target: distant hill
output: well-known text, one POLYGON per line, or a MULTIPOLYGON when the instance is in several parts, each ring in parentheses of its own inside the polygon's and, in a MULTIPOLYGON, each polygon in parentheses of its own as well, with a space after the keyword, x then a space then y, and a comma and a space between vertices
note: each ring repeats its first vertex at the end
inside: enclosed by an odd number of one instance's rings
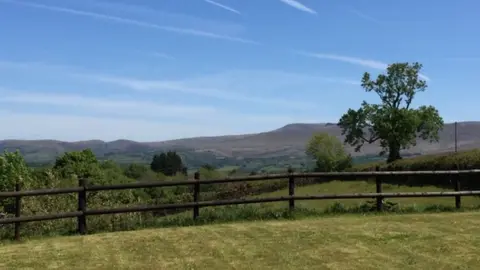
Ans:
MULTIPOLYGON (((336 136, 343 140, 340 128, 333 123, 307 124, 298 123, 287 125, 275 130, 255 134, 209 137, 198 137, 156 142, 138 142, 126 140, 119 140, 108 142, 97 140, 70 142, 65 142, 53 140, 0 140, 0 151, 7 150, 13 151, 19 149, 29 162, 48 162, 64 152, 91 148, 99 158, 109 158, 121 162, 149 161, 153 153, 170 149, 179 151, 190 160, 216 160, 221 159, 236 160, 248 158, 300 157, 304 156, 304 147, 309 138, 316 132, 326 132, 336 136)), ((431 144, 425 141, 419 140, 417 146, 404 152, 410 154, 431 154, 454 150, 454 124, 446 124, 440 135, 440 142, 431 144)), ((480 122, 459 122, 458 127, 458 150, 465 150, 480 147, 480 122)), ((354 156, 365 155, 376 155, 381 149, 375 144, 365 145, 360 153, 354 152, 352 148, 346 147, 354 156)))

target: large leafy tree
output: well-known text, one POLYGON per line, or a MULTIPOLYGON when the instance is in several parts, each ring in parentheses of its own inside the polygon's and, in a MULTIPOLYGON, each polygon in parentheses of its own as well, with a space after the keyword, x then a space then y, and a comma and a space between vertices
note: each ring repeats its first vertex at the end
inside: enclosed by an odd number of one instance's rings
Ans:
POLYGON ((426 81, 421 79, 420 71, 423 66, 419 63, 395 63, 388 66, 386 74, 379 74, 376 80, 371 80, 369 72, 364 73, 361 86, 368 92, 375 92, 380 99, 380 104, 370 104, 365 101, 361 104, 361 108, 357 110, 349 109, 341 118, 338 124, 342 129, 342 135, 346 135, 345 142, 355 147, 356 152, 360 150, 364 143, 373 143, 378 141, 382 148, 381 155, 388 153, 387 163, 401 158, 400 151, 415 145, 418 137, 431 142, 439 140, 438 132, 443 128, 443 120, 434 106, 420 106, 414 109, 412 103, 417 93, 425 91, 427 87, 426 81))

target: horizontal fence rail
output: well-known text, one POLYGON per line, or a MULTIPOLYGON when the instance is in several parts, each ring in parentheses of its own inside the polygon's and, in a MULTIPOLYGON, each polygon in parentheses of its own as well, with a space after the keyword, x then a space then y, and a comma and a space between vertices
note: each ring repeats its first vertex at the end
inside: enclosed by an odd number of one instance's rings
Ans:
POLYGON ((138 182, 125 184, 103 185, 88 185, 87 179, 80 179, 78 187, 21 191, 18 183, 14 191, 0 192, 0 199, 15 198, 15 218, 0 218, 0 224, 15 224, 15 239, 20 240, 20 223, 70 218, 77 218, 77 231, 81 234, 87 234, 86 217, 97 215, 153 211, 171 209, 193 209, 193 218, 198 219, 200 207, 276 202, 288 201, 290 210, 295 209, 295 201, 310 200, 351 199, 375 198, 377 211, 383 211, 383 198, 444 197, 455 197, 456 208, 461 208, 461 196, 480 196, 480 191, 460 191, 460 176, 480 174, 480 170, 454 170, 449 171, 381 171, 359 172, 331 172, 309 173, 294 173, 250 176, 246 177, 230 177, 218 179, 200 180, 200 175, 197 171, 193 180, 154 182, 138 182), (193 202, 186 203, 155 205, 143 205, 105 209, 87 209, 87 193, 92 192, 131 189, 180 186, 193 185, 193 202), (238 199, 205 201, 200 201, 200 186, 206 184, 215 184, 241 182, 275 180, 288 179, 288 196, 284 196, 265 198, 238 199), (300 196, 295 195, 295 181, 298 178, 349 179, 375 178, 376 186, 376 193, 327 194, 300 196), (435 192, 402 192, 386 193, 382 192, 382 180, 396 176, 426 176, 424 175, 437 176, 441 175, 450 177, 455 191, 435 192), (69 194, 76 194, 78 198, 78 206, 77 211, 61 213, 55 213, 39 216, 21 216, 21 197, 69 194))

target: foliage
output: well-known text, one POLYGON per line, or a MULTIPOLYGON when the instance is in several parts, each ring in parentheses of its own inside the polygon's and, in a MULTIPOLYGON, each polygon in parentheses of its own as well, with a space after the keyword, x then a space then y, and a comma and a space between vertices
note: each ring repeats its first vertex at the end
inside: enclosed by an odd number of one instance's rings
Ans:
POLYGON ((57 158, 53 167, 54 170, 59 173, 60 176, 64 178, 72 178, 70 177, 88 179, 89 182, 93 183, 97 183, 101 178, 101 169, 100 164, 93 152, 89 148, 81 151, 66 152, 61 156, 57 158))
POLYGON ((355 171, 369 171, 377 167, 381 170, 406 171, 417 171, 424 170, 428 171, 437 170, 457 170, 480 169, 480 149, 473 149, 475 150, 464 151, 453 153, 448 153, 432 155, 426 155, 403 159, 391 163, 379 162, 375 162, 358 165, 351 169, 355 171))
MULTIPOLYGON (((27 167, 22 155, 18 151, 14 152, 5 152, 0 158, 0 191, 13 191, 15 188, 15 184, 18 183, 25 187, 29 187, 32 179, 31 178, 32 173, 31 169, 27 167)), ((12 210, 11 209, 12 199, 8 199, 8 200, 0 198, 0 213, 3 208, 8 208, 4 210, 12 210)), ((10 212, 12 211, 5 211, 10 212)))
POLYGON ((147 166, 143 164, 130 164, 124 170, 124 175, 127 177, 138 180, 142 179, 150 170, 151 169, 147 166))
POLYGON ((306 147, 306 154, 312 158, 316 161, 316 171, 325 171, 329 172, 334 171, 341 171, 347 168, 351 167, 352 162, 352 158, 345 150, 341 142, 334 136, 327 133, 321 133, 317 134, 314 134, 307 144, 306 147))
POLYGON ((154 155, 154 156, 150 165, 151 170, 155 172, 160 172, 167 176, 172 176, 180 172, 186 175, 187 173, 187 168, 183 164, 181 157, 177 153, 173 151, 168 151, 168 152, 154 155))
MULTIPOLYGON (((424 171, 447 170, 461 170, 480 169, 480 149, 473 150, 454 153, 448 153, 436 155, 427 155, 402 159, 391 163, 381 162, 376 162, 358 165, 352 168, 353 171, 369 171, 374 170, 376 166, 382 171, 424 171)), ((407 178, 403 177, 389 177, 385 180, 390 183, 415 186, 432 185, 442 187, 452 188, 454 183, 453 178, 447 175, 423 176, 411 176, 407 178)), ((470 176, 462 176, 460 181, 462 189, 467 190, 480 190, 480 183, 475 175, 470 176)))
POLYGON ((416 144, 417 135, 423 140, 438 141, 438 133, 443 127, 443 120, 434 106, 421 106, 416 109, 412 108, 412 103, 417 93, 425 91, 427 87, 426 81, 419 79, 422 65, 418 63, 395 63, 388 66, 386 75, 380 73, 376 80, 371 80, 369 72, 364 74, 362 80, 362 87, 368 92, 375 92, 381 100, 381 104, 370 104, 363 100, 360 110, 349 109, 340 119, 338 124, 342 129, 342 135, 346 135, 345 142, 355 147, 356 152, 360 150, 364 143, 372 143, 379 141, 383 151, 379 154, 383 155, 388 152, 388 163, 401 158, 400 151, 416 144))
POLYGON ((209 171, 212 171, 216 169, 213 165, 209 164, 205 164, 200 167, 209 171))
MULTIPOLYGON (((109 184, 128 183, 138 181, 165 181, 186 179, 185 175, 178 173, 172 176, 166 176, 161 173, 153 172, 148 166, 132 164, 123 169, 112 161, 97 161, 89 151, 67 152, 60 157, 52 168, 39 168, 31 169, 27 167, 20 152, 12 153, 6 152, 0 159, 0 177, 3 190, 12 190, 16 179, 22 179, 22 189, 45 189, 69 187, 77 186, 79 176, 92 176, 95 184, 109 184)), ((192 200, 192 193, 191 186, 107 191, 89 193, 87 204, 89 209, 113 208, 137 205, 164 204, 188 202, 192 200)), ((284 179, 278 180, 229 183, 214 185, 202 185, 200 197, 204 201, 243 198, 247 196, 256 196, 268 192, 272 192, 286 188, 289 182, 284 179)), ((389 164, 381 163, 381 169, 420 169, 429 167, 441 169, 472 168, 480 168, 480 150, 465 153, 450 155, 405 159, 389 164)), ((139 213, 95 216, 89 217, 88 224, 89 232, 110 231, 138 228, 152 223, 158 225, 162 216, 177 213, 177 208, 173 210, 150 213, 139 213)), ((22 198, 22 216, 39 215, 76 211, 77 205, 77 195, 73 194, 61 195, 26 197, 22 198)), ((22 236, 47 235, 52 233, 69 234, 75 233, 75 219, 63 219, 54 221, 34 222, 22 224, 22 236)), ((451 189, 451 179, 435 177, 430 179, 414 179, 402 184, 429 183, 437 186, 448 185, 451 189)), ((214 170, 206 168, 200 168, 201 179, 225 178, 230 171, 214 170)), ((0 238, 11 237, 11 226, 0 227, 0 238)), ((299 179, 294 183, 298 187, 315 183, 317 179, 299 179)), ((470 183, 462 181, 462 187, 471 188, 477 181, 470 183)), ((352 208, 347 211, 366 211, 365 204, 362 209, 352 208)), ((12 204, 4 201, 3 205, 11 208, 12 204)), ((202 208, 202 216, 207 212, 206 208, 202 208)), ((191 212, 188 210, 187 216, 191 219, 191 212)), ((10 215, 12 211, 8 210, 5 214, 10 215)), ((300 192, 301 188, 297 188, 295 192, 300 192)), ((272 215, 279 212, 271 211, 272 215)), ((341 211, 340 207, 334 211, 341 211)), ((234 215, 234 211, 227 215, 234 215)))

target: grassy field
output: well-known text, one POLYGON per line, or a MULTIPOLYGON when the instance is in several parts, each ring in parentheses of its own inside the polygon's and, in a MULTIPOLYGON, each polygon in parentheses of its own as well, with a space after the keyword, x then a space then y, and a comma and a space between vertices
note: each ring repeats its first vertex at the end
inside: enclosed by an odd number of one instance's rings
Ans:
POLYGON ((463 213, 421 214, 370 216, 350 215, 317 219, 310 219, 291 221, 257 222, 122 232, 91 235, 83 237, 78 236, 51 238, 40 240, 31 240, 24 243, 0 245, 0 269, 188 269, 450 269, 477 269, 480 264, 480 212, 463 213))
MULTIPOLYGON (((338 181, 333 181, 327 183, 298 187, 294 190, 296 195, 338 194, 353 193, 361 193, 376 192, 375 182, 359 181, 352 181, 348 182, 338 181)), ((431 197, 429 198, 393 198, 387 200, 397 203, 401 206, 413 206, 422 207, 432 205, 440 205, 448 207, 455 207, 455 199, 452 197, 431 197)), ((307 208, 324 209, 336 202, 342 203, 346 206, 352 206, 357 205, 369 199, 345 199, 343 200, 327 200, 305 201, 297 201, 296 205, 303 208, 307 208)), ((441 191, 447 190, 432 186, 416 187, 400 186, 387 184, 383 184, 383 192, 414 192, 441 191)), ((480 204, 480 197, 462 197, 462 206, 467 208, 470 207, 478 207, 480 204)), ((274 192, 254 196, 259 198, 268 197, 284 196, 288 195, 288 188, 274 192)), ((261 205, 268 207, 287 207, 289 202, 281 202, 277 203, 266 203, 261 205)))
POLYGON ((217 171, 222 172, 229 172, 233 170, 235 170, 239 168, 239 166, 224 166, 222 167, 217 169, 217 171))

